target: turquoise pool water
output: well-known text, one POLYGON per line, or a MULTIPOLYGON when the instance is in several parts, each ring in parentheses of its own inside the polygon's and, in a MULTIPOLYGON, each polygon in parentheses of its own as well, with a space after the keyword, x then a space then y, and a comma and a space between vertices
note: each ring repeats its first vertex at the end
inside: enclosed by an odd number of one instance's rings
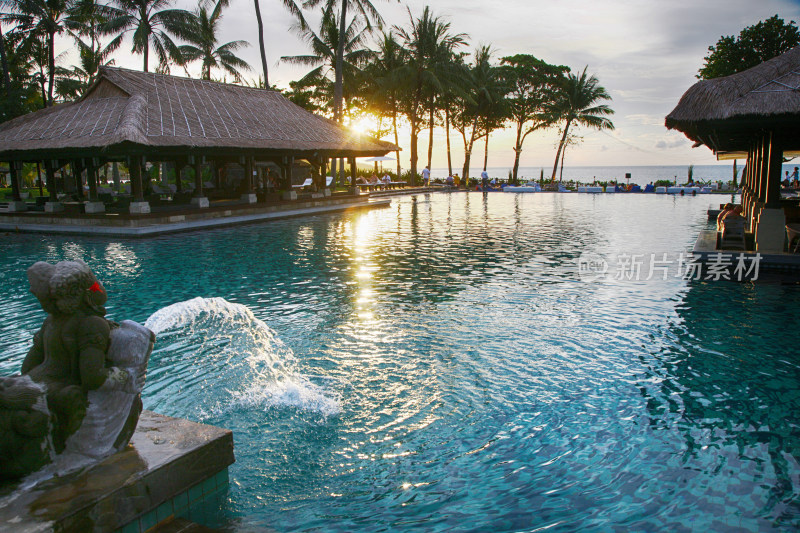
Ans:
POLYGON ((679 259, 706 225, 705 208, 724 197, 689 197, 458 193, 396 198, 388 209, 313 217, 139 241, 120 241, 15 235, 0 237, 1 279, 6 291, 0 315, 0 375, 15 373, 44 314, 28 292, 24 270, 36 260, 86 259, 104 282, 110 295, 109 316, 146 322, 159 333, 144 395, 145 408, 233 429, 238 462, 231 469, 231 490, 218 509, 208 509, 208 522, 234 530, 321 531, 431 530, 678 531, 790 530, 800 528, 800 385, 800 370, 794 326, 800 314, 800 288, 778 283, 686 282, 678 276, 679 259), (591 253, 610 262, 606 278, 591 280, 578 276, 577 259, 591 253), (629 255, 646 260, 638 277, 617 269, 629 255), (668 267, 650 276, 647 258, 660 257, 668 267))

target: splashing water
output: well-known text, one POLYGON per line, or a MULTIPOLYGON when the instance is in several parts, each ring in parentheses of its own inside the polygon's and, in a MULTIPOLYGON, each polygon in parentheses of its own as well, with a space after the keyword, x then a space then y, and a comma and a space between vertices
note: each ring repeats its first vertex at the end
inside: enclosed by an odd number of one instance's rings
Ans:
POLYGON ((263 321, 254 316, 248 307, 219 298, 203 298, 199 297, 160 309, 148 318, 145 325, 157 334, 157 341, 151 364, 146 402, 146 408, 186 415, 183 407, 188 407, 201 419, 213 418, 230 410, 290 407, 319 414, 325 417, 338 415, 340 411, 339 401, 328 396, 322 387, 313 383, 296 369, 297 361, 293 353, 263 321), (184 391, 197 393, 189 397, 184 391))

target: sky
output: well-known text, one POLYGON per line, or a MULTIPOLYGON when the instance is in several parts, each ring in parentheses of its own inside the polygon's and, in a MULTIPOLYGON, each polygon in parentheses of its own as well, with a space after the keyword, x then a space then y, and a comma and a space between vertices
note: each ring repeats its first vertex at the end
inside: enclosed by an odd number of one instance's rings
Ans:
MULTIPOLYGON (((587 67, 611 96, 615 131, 605 132, 578 129, 583 141, 567 151, 565 166, 688 165, 716 164, 714 154, 706 147, 692 148, 692 143, 681 134, 664 128, 664 119, 694 82, 708 50, 722 35, 738 35, 743 28, 777 14, 786 21, 800 21, 800 0, 505 0, 496 3, 483 0, 373 0, 388 25, 408 26, 409 13, 419 17, 425 5, 451 24, 451 30, 468 34, 469 50, 488 43, 496 50, 496 58, 519 53, 531 54, 550 63, 567 65, 575 72, 587 67)), ((293 21, 280 0, 259 0, 265 27, 265 43, 271 84, 285 87, 306 72, 305 68, 280 62, 280 57, 307 53, 306 45, 289 29, 293 21)), ((257 25, 252 0, 232 0, 221 22, 221 42, 240 39, 253 43, 238 54, 254 67, 247 77, 256 78, 261 72, 257 25)), ((520 166, 552 169, 559 135, 554 129, 527 137, 520 166)), ((514 135, 508 130, 493 133, 490 139, 488 167, 512 167, 514 135)), ((115 55, 116 65, 141 70, 142 57, 131 55, 129 41, 115 55)), ((433 167, 446 167, 443 131, 435 131, 433 167)), ((459 135, 452 131, 454 167, 463 165, 463 144, 459 135)), ((408 169, 409 137, 407 131, 401 132, 402 166, 408 169)), ((483 143, 474 149, 472 168, 482 164, 483 143)), ((174 6, 191 10, 196 6, 196 0, 176 0, 174 6)), ((420 154, 427 154, 427 132, 419 143, 420 154)), ((200 69, 190 70, 197 77, 200 69)), ((313 13, 307 18, 317 21, 313 13)))

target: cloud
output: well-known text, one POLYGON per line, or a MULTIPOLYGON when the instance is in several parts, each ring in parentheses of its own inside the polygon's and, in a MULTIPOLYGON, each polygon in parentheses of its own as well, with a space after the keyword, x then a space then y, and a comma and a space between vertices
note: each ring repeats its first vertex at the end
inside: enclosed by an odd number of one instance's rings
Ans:
POLYGON ((651 114, 630 114, 623 117, 632 123, 648 126, 664 126, 664 117, 659 114, 655 115, 651 114))
POLYGON ((655 149, 671 149, 683 147, 687 146, 691 142, 689 140, 684 138, 685 139, 677 139, 673 141, 669 142, 664 140, 658 141, 655 145, 655 149))

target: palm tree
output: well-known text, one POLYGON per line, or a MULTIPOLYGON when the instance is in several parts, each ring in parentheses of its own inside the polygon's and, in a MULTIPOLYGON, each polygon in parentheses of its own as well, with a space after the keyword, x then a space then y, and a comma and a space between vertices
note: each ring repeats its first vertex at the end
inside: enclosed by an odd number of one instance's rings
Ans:
POLYGON ((488 134, 493 128, 497 127, 495 117, 501 112, 497 109, 501 106, 505 91, 503 86, 499 68, 491 64, 492 49, 488 46, 484 46, 475 51, 473 63, 470 67, 468 81, 469 93, 461 98, 462 113, 455 118, 455 127, 461 133, 464 144, 465 156, 463 171, 463 179, 468 181, 471 155, 473 151, 475 141, 488 134))
POLYGON ((190 43, 179 47, 182 56, 185 63, 198 60, 202 60, 201 79, 211 80, 211 68, 219 68, 232 75, 235 81, 241 81, 240 69, 250 70, 249 64, 234 54, 236 50, 250 45, 246 41, 236 40, 218 46, 218 24, 222 16, 222 8, 227 5, 227 0, 219 0, 210 15, 206 7, 200 2, 194 15, 195 19, 189 35, 185 39, 190 43))
POLYGON ((143 54, 143 72, 149 72, 149 50, 152 45, 159 61, 159 68, 168 73, 170 60, 180 65, 184 64, 179 47, 174 42, 169 34, 188 40, 193 26, 193 15, 188 11, 177 9, 164 9, 171 4, 173 0, 111 0, 117 7, 115 13, 103 27, 103 31, 124 33, 133 30, 133 52, 143 54))
POLYGON ((41 108, 46 104, 46 78, 47 50, 42 41, 31 39, 29 35, 22 31, 15 28, 3 35, 4 52, 7 71, 3 73, 3 97, 0 101, 0 121, 4 121, 41 108), (41 76, 37 70, 38 64, 42 65, 41 76))
POLYGON ((509 106, 510 117, 516 133, 514 149, 515 155, 512 179, 517 184, 521 154, 526 137, 535 131, 551 126, 553 117, 546 113, 546 109, 554 103, 556 84, 569 71, 568 67, 551 65, 529 54, 519 54, 502 58, 501 73, 509 90, 506 99, 509 106))
MULTIPOLYGON (((265 87, 269 87, 268 69, 265 50, 264 37, 264 32, 259 0, 254 0, 255 10, 258 27, 260 52, 263 72, 263 78, 265 87)), ((283 4, 289 11, 293 15, 301 22, 303 29, 307 25, 300 9, 297 5, 294 0, 282 0, 283 4)))
MULTIPOLYGON (((370 0, 306 0, 302 5, 307 8, 312 8, 316 7, 324 2, 324 11, 332 10, 335 5, 340 5, 340 10, 338 18, 339 24, 338 35, 346 35, 348 8, 352 9, 357 12, 356 18, 362 18, 367 32, 371 32, 374 25, 381 27, 383 23, 382 18, 370 0)), ((334 76, 334 120, 342 122, 342 107, 344 96, 345 45, 345 40, 340 40, 337 44, 335 51, 334 76)))
MULTIPOLYGON (((342 66, 342 75, 349 81, 355 80, 362 66, 372 57, 373 52, 364 47, 367 38, 367 34, 359 18, 354 17, 346 27, 344 33, 340 33, 341 25, 331 7, 326 5, 318 33, 299 23, 292 27, 311 48, 311 54, 296 56, 283 56, 280 60, 291 64, 315 67, 296 83, 301 87, 316 87, 322 92, 331 92, 331 76, 334 77, 334 87, 333 110, 336 117, 335 85, 337 58, 337 50, 341 47, 344 51, 342 66)), ((343 95, 345 101, 349 100, 355 91, 349 91, 343 95)), ((354 83, 348 83, 348 87, 353 87, 354 83)))
POLYGON ((30 39, 39 40, 44 38, 47 52, 47 91, 45 101, 45 106, 52 106, 55 81, 55 36, 61 34, 65 30, 64 23, 69 5, 68 0, 0 0, 0 7, 11 10, 3 16, 3 22, 16 24, 19 30, 27 33, 30 39))
MULTIPOLYGON (((381 117, 385 116, 391 119, 395 145, 399 146, 398 127, 399 102, 401 97, 400 88, 402 86, 401 71, 407 53, 391 31, 387 33, 383 33, 372 61, 365 67, 362 86, 365 90, 369 109, 374 110, 381 117)), ((400 155, 398 150, 397 155, 397 175, 401 176, 400 155)))
POLYGON ((565 146, 571 124, 581 125, 601 130, 605 129, 614 130, 614 125, 607 117, 615 112, 607 105, 597 102, 611 99, 605 88, 599 85, 597 78, 593 75, 587 75, 587 66, 579 76, 569 72, 560 85, 558 98, 551 110, 552 115, 564 121, 562 136, 560 140, 550 181, 555 181, 556 174, 561 153, 565 146))
POLYGON ((82 93, 94 80, 101 66, 115 63, 110 57, 122 44, 123 36, 119 34, 103 47, 99 38, 108 32, 103 31, 104 26, 110 18, 118 14, 116 9, 97 3, 97 0, 77 0, 70 8, 65 24, 79 51, 79 65, 73 66, 72 75, 78 94, 82 93), (88 37, 88 42, 83 40, 88 37))
POLYGON ((410 159, 412 180, 416 180, 418 156, 418 136, 422 126, 421 113, 427 104, 429 115, 433 105, 432 97, 443 92, 446 86, 454 86, 462 71, 452 55, 457 48, 465 44, 465 34, 452 35, 449 31, 451 24, 432 14, 430 8, 426 6, 421 16, 415 20, 409 9, 410 29, 395 27, 403 41, 403 45, 407 51, 407 59, 400 71, 400 76, 404 81, 404 88, 403 111, 409 122, 411 129, 410 159))
POLYGON ((2 79, 5 95, 7 100, 10 99, 11 91, 10 69, 6 51, 5 39, 3 37, 2 28, 2 24, 0 21, 0 66, 2 69, 2 79))

